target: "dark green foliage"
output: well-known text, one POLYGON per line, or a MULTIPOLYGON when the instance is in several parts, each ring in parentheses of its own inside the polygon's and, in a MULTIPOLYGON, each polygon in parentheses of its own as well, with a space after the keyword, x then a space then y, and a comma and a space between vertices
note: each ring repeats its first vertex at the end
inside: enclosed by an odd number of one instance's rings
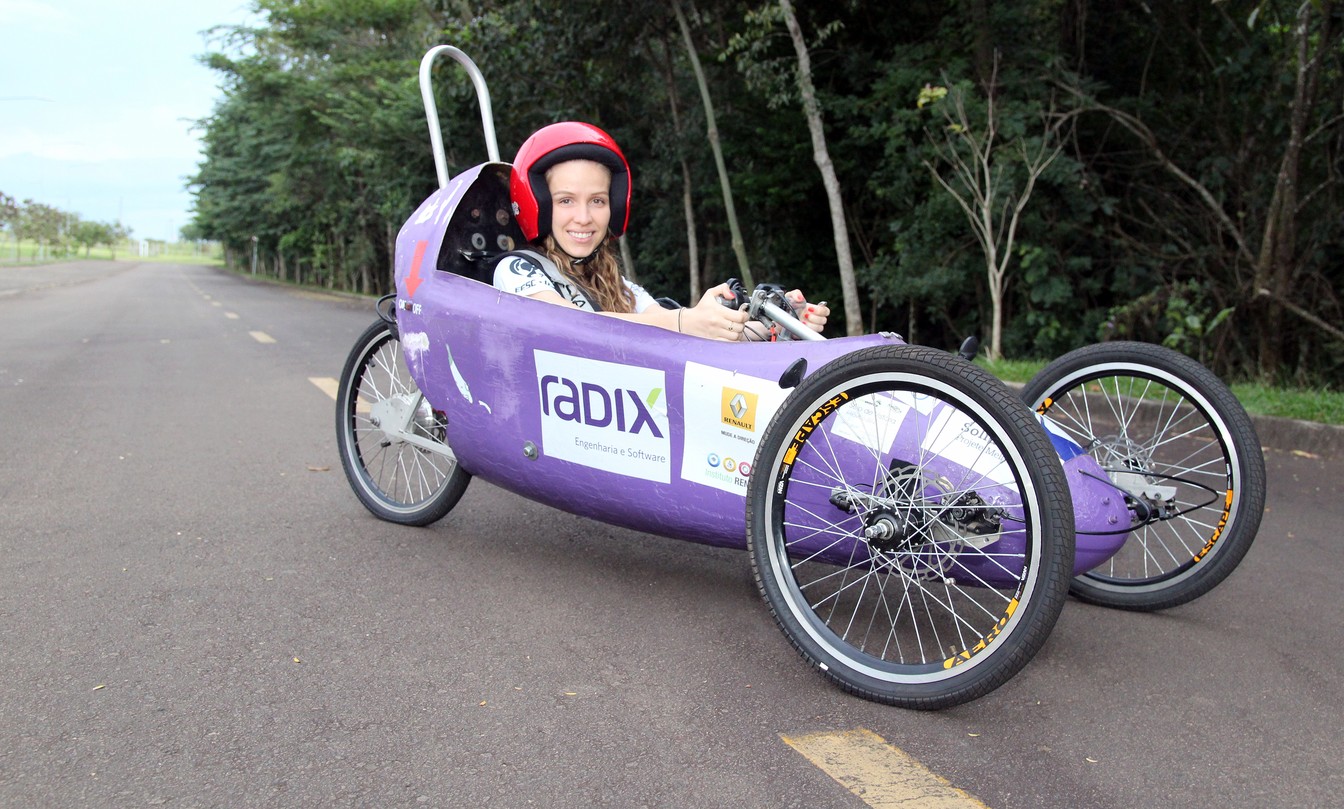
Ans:
MULTIPOLYGON (((1021 219, 1006 278, 1004 351, 1010 356, 1051 356, 1094 340, 1121 337, 1170 344, 1233 376, 1279 374, 1298 382, 1339 385, 1344 343, 1329 327, 1344 322, 1341 173, 1344 157, 1342 14, 1333 2, 1130 3, 1119 0, 915 0, 899 4, 843 0, 794 6, 811 50, 812 72, 845 205, 866 330, 893 329, 918 342, 950 348, 970 333, 987 337, 990 311, 984 256, 955 200, 932 180, 945 123, 935 107, 916 105, 925 85, 962 87, 973 122, 993 92, 1006 180, 1021 184, 1025 169, 1009 157, 1019 143, 1041 137, 1048 112, 1063 116, 1064 151, 1038 180, 1021 219), (1308 100, 1289 231, 1269 212, 1292 128, 1302 7, 1318 84, 1308 100)), ((689 171, 700 264, 706 285, 737 273, 701 103, 669 3, 523 0, 257 0, 266 23, 255 30, 233 30, 205 60, 225 77, 227 94, 204 126, 207 153, 196 178, 196 233, 223 241, 238 263, 248 262, 255 235, 262 272, 371 293, 389 288, 392 237, 416 204, 436 187, 416 78, 420 57, 433 44, 452 43, 472 55, 490 84, 502 160, 540 125, 567 118, 591 121, 615 135, 632 163, 636 186, 629 240, 637 275, 654 293, 686 298, 689 285, 682 165, 689 171)), ((838 307, 840 291, 829 212, 792 74, 797 60, 770 2, 682 1, 710 87, 747 253, 757 278, 798 286, 838 307)), ((451 172, 482 162, 486 154, 474 92, 459 66, 444 59, 434 73, 451 172)))

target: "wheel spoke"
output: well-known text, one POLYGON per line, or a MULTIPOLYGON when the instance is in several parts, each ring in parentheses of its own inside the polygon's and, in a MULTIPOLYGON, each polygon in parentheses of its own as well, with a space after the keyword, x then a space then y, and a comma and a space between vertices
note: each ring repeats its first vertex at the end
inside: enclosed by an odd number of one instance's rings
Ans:
POLYGON ((402 436, 415 436, 417 441, 446 442, 446 425, 441 414, 431 409, 408 370, 398 340, 382 324, 374 324, 357 345, 342 376, 338 437, 347 476, 362 502, 381 518, 413 525, 424 525, 443 515, 456 502, 469 478, 449 455, 432 452, 402 440, 402 436), (376 418, 400 423, 375 424, 376 418))
MULTIPOLYGON (((821 653, 827 675, 868 695, 903 704, 906 685, 923 689, 909 704, 928 708, 930 700, 962 701, 995 686, 1021 666, 1044 638, 1039 629, 1055 620, 1067 582, 1065 565, 1047 561, 1065 552, 1063 528, 1071 524, 1066 500, 1041 498, 1043 479, 1063 488, 1057 459, 1032 415, 1007 399, 989 400, 970 393, 977 386, 961 375, 982 373, 912 362, 895 371, 829 382, 824 371, 808 379, 775 418, 763 439, 761 453, 773 453, 774 468, 757 466, 748 497, 764 506, 766 534, 755 532, 755 505, 749 513, 754 562, 772 573, 759 579, 768 598, 783 599, 775 615, 796 615, 800 625, 790 633, 804 654, 821 653), (1019 646, 1030 651, 1022 657, 999 653, 1019 646), (788 449, 788 466, 778 465, 788 449)), ((937 352, 902 346, 901 356, 946 358, 937 352)))
POLYGON ((1234 396, 1218 378, 1188 357, 1158 346, 1116 342, 1080 349, 1052 363, 1027 385, 1023 395, 1032 407, 1050 401, 1045 413, 1055 425, 1091 455, 1127 497, 1134 525, 1128 540, 1110 558, 1075 581, 1073 592, 1093 602, 1136 609, 1157 609, 1183 603, 1201 595, 1232 572, 1254 537, 1264 502, 1263 457, 1250 420, 1234 396))

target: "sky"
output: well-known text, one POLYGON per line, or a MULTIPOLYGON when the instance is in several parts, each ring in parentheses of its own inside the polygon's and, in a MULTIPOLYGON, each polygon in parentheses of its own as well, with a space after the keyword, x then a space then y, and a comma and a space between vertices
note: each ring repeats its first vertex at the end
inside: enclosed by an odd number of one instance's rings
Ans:
POLYGON ((199 135, 194 122, 210 115, 219 96, 218 75, 200 64, 197 57, 223 48, 204 32, 215 26, 256 23, 249 0, 134 0, 125 4, 103 0, 0 0, 0 191, 20 201, 30 199, 80 216, 83 220, 124 223, 139 238, 174 240, 191 218, 192 197, 184 185, 200 161, 199 135))

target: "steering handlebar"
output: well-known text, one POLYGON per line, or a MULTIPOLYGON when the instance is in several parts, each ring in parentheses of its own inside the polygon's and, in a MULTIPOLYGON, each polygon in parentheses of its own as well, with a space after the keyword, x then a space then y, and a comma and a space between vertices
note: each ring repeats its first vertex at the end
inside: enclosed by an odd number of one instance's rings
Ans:
POLYGON ((787 297, 782 285, 761 283, 749 294, 742 283, 736 278, 731 278, 726 282, 735 297, 731 300, 720 299, 723 305, 729 308, 747 311, 749 318, 765 326, 773 339, 826 340, 824 336, 805 325, 794 313, 794 305, 787 297))

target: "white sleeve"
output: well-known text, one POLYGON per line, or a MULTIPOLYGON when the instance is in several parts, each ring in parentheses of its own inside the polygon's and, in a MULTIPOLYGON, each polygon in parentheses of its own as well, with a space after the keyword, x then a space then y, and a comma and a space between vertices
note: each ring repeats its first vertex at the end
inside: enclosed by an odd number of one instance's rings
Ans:
POLYGON ((493 286, 503 291, 524 296, 529 296, 544 291, 554 291, 554 286, 549 278, 537 264, 519 256, 507 256, 496 265, 493 280, 493 286))
POLYGON ((634 313, 641 313, 650 308, 661 306, 643 287, 628 280, 629 279, 621 278, 634 295, 634 313))

